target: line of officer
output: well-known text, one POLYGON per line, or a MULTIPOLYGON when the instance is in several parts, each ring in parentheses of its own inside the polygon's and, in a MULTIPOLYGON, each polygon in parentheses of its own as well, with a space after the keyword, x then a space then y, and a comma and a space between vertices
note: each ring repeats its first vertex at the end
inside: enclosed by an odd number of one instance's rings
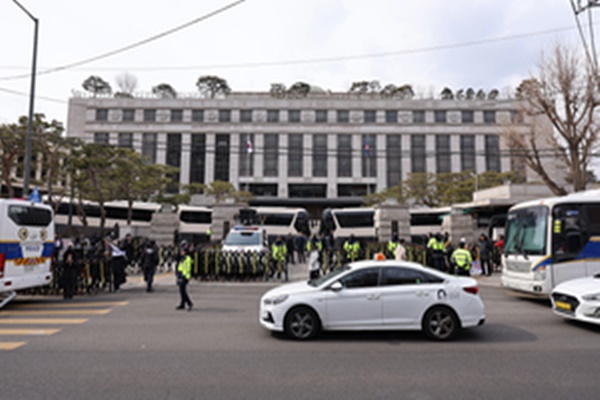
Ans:
POLYGON ((451 257, 451 261, 454 267, 455 274, 461 276, 470 276, 470 269, 472 262, 472 257, 470 251, 465 249, 466 245, 466 240, 462 237, 459 243, 459 248, 453 252, 451 257))

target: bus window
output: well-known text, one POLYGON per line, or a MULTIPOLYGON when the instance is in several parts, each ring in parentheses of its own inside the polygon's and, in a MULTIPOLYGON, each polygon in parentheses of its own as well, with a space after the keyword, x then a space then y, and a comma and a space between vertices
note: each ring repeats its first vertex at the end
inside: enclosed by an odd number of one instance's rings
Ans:
POLYGON ((356 212, 336 212, 335 215, 338 221, 340 228, 365 227, 374 227, 374 211, 358 211, 356 212))
POLYGON ((583 214, 580 205, 570 205, 566 204, 556 206, 553 211, 553 223, 552 228, 553 248, 553 257, 555 261, 565 261, 574 259, 579 255, 584 245, 587 240, 584 236, 585 232, 583 214))
POLYGON ((273 213, 271 214, 259 214, 259 219, 263 225, 280 226, 290 226, 295 215, 291 213, 273 213))
POLYGON ((23 226, 46 227, 52 222, 52 215, 50 211, 46 209, 39 208, 21 205, 10 205, 8 208, 8 216, 17 226, 23 226))

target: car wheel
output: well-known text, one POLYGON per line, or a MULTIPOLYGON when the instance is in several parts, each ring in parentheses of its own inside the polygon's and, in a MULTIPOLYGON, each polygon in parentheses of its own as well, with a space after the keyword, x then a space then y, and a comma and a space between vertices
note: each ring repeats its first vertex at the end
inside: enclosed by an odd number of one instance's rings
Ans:
POLYGON ((426 313, 422 323, 422 328, 426 335, 431 339, 440 341, 449 340, 455 337, 458 332, 460 327, 459 322, 454 312, 450 309, 446 307, 435 307, 426 313))
POLYGON ((307 307, 297 307, 288 312, 285 321, 285 332, 288 337, 295 340, 308 340, 314 338, 317 334, 320 328, 320 322, 318 317, 314 311, 307 307))

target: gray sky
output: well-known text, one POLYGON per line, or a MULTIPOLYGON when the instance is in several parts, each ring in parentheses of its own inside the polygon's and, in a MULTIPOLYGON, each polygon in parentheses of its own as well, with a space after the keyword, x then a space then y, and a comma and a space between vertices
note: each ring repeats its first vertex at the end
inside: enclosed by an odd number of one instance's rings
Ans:
MULTIPOLYGON (((427 1, 385 0, 247 0, 225 12, 158 40, 118 55, 75 68, 38 76, 35 111, 66 123, 67 101, 73 90, 81 90, 81 84, 89 75, 99 75, 116 88, 115 77, 126 71, 138 79, 137 91, 148 92, 159 83, 170 83, 178 92, 194 92, 196 79, 202 75, 217 75, 226 79, 234 91, 267 91, 272 83, 292 84, 300 80, 334 91, 346 91, 353 81, 378 79, 382 84, 412 84, 419 95, 437 94, 443 87, 503 90, 514 86, 534 72, 541 52, 559 43, 581 47, 569 0, 431 0, 427 1)), ((40 21, 38 71, 69 64, 112 51, 176 27, 225 6, 235 0, 155 0, 151 1, 115 0, 18 0, 40 21)), ((0 123, 13 122, 28 111, 29 79, 4 79, 15 75, 30 74, 34 24, 12 0, 0 0, 0 123)))

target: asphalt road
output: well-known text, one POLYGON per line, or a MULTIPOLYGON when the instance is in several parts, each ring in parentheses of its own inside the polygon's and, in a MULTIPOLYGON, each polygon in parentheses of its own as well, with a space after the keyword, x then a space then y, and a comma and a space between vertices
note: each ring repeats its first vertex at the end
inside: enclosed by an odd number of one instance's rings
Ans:
POLYGON ((0 380, 0 399, 389 399, 597 399, 600 387, 600 329, 564 321, 551 313, 547 302, 528 300, 508 295, 498 287, 497 279, 482 278, 481 295, 486 305, 487 322, 483 327, 466 331, 453 343, 436 343, 415 332, 328 333, 311 342, 295 342, 267 332, 258 325, 258 298, 274 284, 256 283, 231 284, 215 283, 192 283, 189 290, 196 307, 192 312, 174 311, 179 297, 171 275, 161 278, 155 293, 146 293, 136 277, 119 293, 80 297, 68 304, 55 297, 18 299, 0 313, 0 350, 0 380), (39 318, 54 320, 38 324, 39 318), (20 323, 25 319, 33 319, 30 324, 20 323))

